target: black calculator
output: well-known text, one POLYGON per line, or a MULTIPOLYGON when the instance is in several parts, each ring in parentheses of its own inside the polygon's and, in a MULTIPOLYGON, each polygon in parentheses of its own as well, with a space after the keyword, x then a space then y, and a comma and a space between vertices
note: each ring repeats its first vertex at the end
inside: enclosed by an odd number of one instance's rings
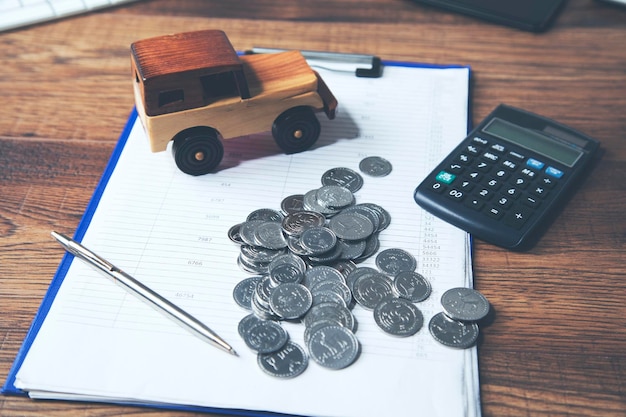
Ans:
POLYGON ((415 190, 414 198, 418 205, 438 217, 470 233, 477 238, 511 250, 528 250, 535 244, 589 169, 599 152, 599 142, 573 129, 546 118, 524 110, 501 104, 472 131, 426 178, 415 190))

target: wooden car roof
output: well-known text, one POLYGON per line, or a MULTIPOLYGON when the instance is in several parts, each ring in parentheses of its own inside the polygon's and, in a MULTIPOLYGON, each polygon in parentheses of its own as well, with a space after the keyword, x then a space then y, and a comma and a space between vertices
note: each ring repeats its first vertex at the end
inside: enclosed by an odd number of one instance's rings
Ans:
POLYGON ((131 51, 140 77, 145 81, 153 78, 183 73, 198 72, 209 74, 241 69, 241 63, 237 54, 224 32, 219 30, 204 30, 150 38, 134 42, 131 46, 131 51))

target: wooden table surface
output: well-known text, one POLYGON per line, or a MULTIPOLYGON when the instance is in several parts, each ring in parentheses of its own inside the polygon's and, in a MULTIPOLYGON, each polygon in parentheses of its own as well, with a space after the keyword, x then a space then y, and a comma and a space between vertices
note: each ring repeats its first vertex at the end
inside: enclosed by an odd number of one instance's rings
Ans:
MULTIPOLYGON (((63 253, 50 236, 51 229, 73 233, 133 106, 129 67, 129 44, 135 40, 161 34, 208 28, 225 29, 237 50, 257 46, 376 54, 384 59, 441 64, 467 64, 473 68, 472 117, 476 123, 502 102, 550 116, 602 141, 604 157, 537 246, 527 253, 512 253, 479 241, 474 245, 475 286, 490 299, 496 317, 483 329, 478 352, 483 416, 626 416, 626 149, 626 10, 593 0, 570 0, 548 33, 528 33, 421 6, 407 0, 320 0, 314 1, 272 0, 145 0, 125 6, 0 34, 0 314, 0 380, 4 381, 63 253)), ((4 395, 0 399, 0 416, 41 416, 194 415, 189 413, 95 404, 38 401, 4 395)))

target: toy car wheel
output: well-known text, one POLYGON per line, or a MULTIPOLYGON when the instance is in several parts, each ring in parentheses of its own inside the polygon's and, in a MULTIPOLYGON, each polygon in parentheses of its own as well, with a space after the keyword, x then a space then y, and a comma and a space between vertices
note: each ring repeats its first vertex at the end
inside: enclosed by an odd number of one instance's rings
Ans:
POLYGON ((183 131, 176 136, 173 141, 172 151, 176 164, 180 170, 187 174, 195 176, 203 175, 211 172, 218 166, 222 159, 224 151, 223 146, 216 131, 210 128, 198 127, 183 131))
POLYGON ((278 146, 287 154, 295 153, 303 151, 311 147, 318 139, 321 131, 320 124, 313 110, 308 107, 297 107, 288 110, 281 114, 275 121, 272 127, 272 134, 278 146))

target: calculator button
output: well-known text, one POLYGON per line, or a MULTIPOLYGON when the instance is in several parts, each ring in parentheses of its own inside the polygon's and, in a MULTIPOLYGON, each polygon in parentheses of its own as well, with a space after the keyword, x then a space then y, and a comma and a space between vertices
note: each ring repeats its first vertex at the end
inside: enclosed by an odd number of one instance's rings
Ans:
POLYGON ((455 158, 455 162, 465 165, 467 165, 474 159, 467 154, 463 153, 464 154, 460 154, 455 158))
POLYGON ((564 174, 564 172, 558 169, 551 166, 548 166, 545 171, 546 174, 551 176, 555 178, 561 178, 564 174))
POLYGON ((484 161, 479 161, 474 167, 483 172, 488 172, 491 168, 491 164, 488 163, 484 161))
POLYGON ((430 190, 437 193, 441 193, 444 191, 445 187, 441 182, 432 182, 430 186, 430 190))
POLYGON ((458 187, 462 190, 467 192, 472 190, 474 188, 474 184, 471 181, 467 180, 462 180, 460 184, 458 184, 458 187))
POLYGON ((519 189, 512 187, 511 188, 507 188, 504 192, 504 194, 510 198, 516 199, 519 198, 520 194, 521 194, 519 190, 519 189))
POLYGON ((499 153, 503 153, 505 152, 505 148, 503 145, 499 144, 494 144, 489 148, 492 150, 499 153))
POLYGON ((540 161, 533 158, 529 158, 526 162, 526 165, 532 168, 534 168, 538 170, 541 170, 545 165, 544 163, 540 161))
POLYGON ((486 146, 488 143, 489 142, 485 139, 478 137, 474 137, 473 140, 473 142, 482 146, 486 146))
POLYGON ((516 159, 522 161, 525 159, 525 156, 522 155, 514 151, 510 151, 508 155, 511 156, 516 159))
POLYGON ((505 196, 501 196, 499 199, 498 197, 497 204, 500 206, 504 208, 508 208, 512 203, 514 201, 510 198, 505 196))
POLYGON ((469 207, 478 211, 481 210, 484 205, 484 202, 479 199, 475 198, 470 198, 465 201, 465 206, 469 207))
POLYGON ((534 208, 538 207, 541 203, 541 201, 535 198, 530 196, 527 196, 521 200, 522 204, 523 204, 529 207, 534 208))
POLYGON ((473 171, 466 175, 468 178, 476 182, 478 182, 482 176, 482 174, 476 171, 473 171))
POLYGON ((511 183, 511 184, 516 186, 518 188, 525 189, 528 185, 531 182, 527 179, 522 177, 518 177, 509 182, 511 183))
POLYGON ((481 188, 476 194, 476 195, 484 200, 488 200, 492 198, 492 193, 493 192, 485 188, 481 188))
POLYGON ((556 181, 552 178, 547 177, 543 177, 539 179, 539 183, 544 186, 548 188, 552 188, 556 185, 556 181))
POLYGON ((507 159, 508 160, 503 161, 502 164, 504 167, 512 171, 516 169, 517 169, 518 164, 512 161, 507 159))
POLYGON ((504 223, 516 229, 520 229, 528 220, 532 214, 532 210, 526 207, 520 206, 516 206, 509 211, 508 211, 504 219, 504 223))
POLYGON ((466 152, 472 155, 477 155, 480 153, 480 149, 477 146, 473 145, 468 145, 465 149, 466 152))
POLYGON ((501 183, 501 182, 495 179, 490 179, 486 184, 490 189, 495 190, 499 189, 502 184, 501 183))
POLYGON ((450 184, 456 179, 456 175, 452 174, 445 171, 440 171, 437 175, 435 179, 438 181, 446 184, 450 184))
POLYGON ((501 218, 504 214, 504 209, 497 207, 496 207, 491 206, 486 208, 483 212, 492 218, 497 219, 501 218))
POLYGON ((540 186, 536 186, 529 192, 535 196, 542 198, 546 196, 548 193, 548 192, 547 188, 540 186))
POLYGON ((491 152, 486 152, 481 156, 484 158, 488 160, 493 162, 497 162, 498 161, 500 157, 497 155, 491 152))
POLYGON ((500 169, 494 173, 495 176, 502 180, 504 180, 508 178, 510 174, 509 172, 503 169, 500 169))
POLYGON ((454 200, 458 201, 462 201, 465 196, 465 193, 459 190, 455 189, 452 189, 448 191, 447 196, 454 200))
POLYGON ((525 168, 521 170, 521 173, 526 176, 530 178, 535 178, 537 174, 536 172, 527 168, 525 168))
POLYGON ((447 168, 447 170, 451 173, 457 174, 462 172, 464 169, 465 168, 461 165, 457 163, 451 163, 447 168))

